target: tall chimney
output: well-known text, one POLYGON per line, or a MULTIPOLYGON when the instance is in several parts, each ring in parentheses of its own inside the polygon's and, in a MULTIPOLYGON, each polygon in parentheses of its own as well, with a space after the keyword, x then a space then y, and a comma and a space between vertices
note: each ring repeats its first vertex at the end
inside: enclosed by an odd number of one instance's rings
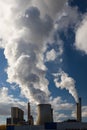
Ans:
POLYGON ((81 122, 82 119, 81 114, 81 98, 79 98, 79 102, 77 104, 77 121, 81 122))
POLYGON ((28 103, 28 121, 30 118, 30 103, 28 103))

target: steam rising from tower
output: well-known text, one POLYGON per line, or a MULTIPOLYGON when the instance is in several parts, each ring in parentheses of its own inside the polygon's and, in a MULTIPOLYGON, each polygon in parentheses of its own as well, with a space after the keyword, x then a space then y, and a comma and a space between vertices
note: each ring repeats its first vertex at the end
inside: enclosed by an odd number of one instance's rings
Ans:
MULTIPOLYGON (((4 42, 0 42, 0 48, 4 48, 4 54, 7 61, 8 66, 6 71, 8 76, 7 82, 8 81, 10 83, 14 83, 18 84, 21 90, 21 94, 31 101, 35 101, 35 103, 47 103, 49 102, 50 92, 48 86, 49 82, 47 77, 46 79, 47 70, 45 62, 45 53, 49 52, 47 56, 48 61, 52 60, 61 59, 63 51, 62 43, 63 43, 62 39, 60 38, 58 33, 62 30, 60 29, 68 28, 69 24, 77 22, 78 17, 76 11, 76 9, 73 9, 68 6, 66 8, 68 9, 64 10, 63 11, 61 15, 61 11, 57 20, 55 18, 56 14, 63 8, 67 0, 55 0, 55 2, 52 0, 25 0, 23 3, 23 0, 12 0, 5 2, 2 0, 0 0, 0 7, 2 7, 0 13, 0 19, 1 17, 0 26, 1 24, 0 29, 0 40, 4 42), (52 51, 48 49, 48 43, 53 46, 52 51), (57 46, 58 50, 54 49, 57 46), (56 37, 53 35, 56 34, 56 37), (55 25, 55 24, 59 26, 55 26, 55 25), (66 21, 65 23, 63 22, 66 21), (47 40, 50 39, 49 41, 47 40), (52 55, 53 57, 50 56, 52 55)), ((78 102, 78 98, 75 86, 75 81, 65 73, 61 71, 61 74, 59 73, 57 78, 55 78, 55 85, 58 87, 67 89, 71 95, 75 98, 76 102, 78 102), (61 81, 57 81, 59 76, 60 76, 61 81)), ((30 113, 28 113, 28 118, 29 120, 30 113)), ((51 109, 48 111, 50 111, 49 115, 51 115, 51 109)), ((29 103, 28 106, 29 108, 29 103)))

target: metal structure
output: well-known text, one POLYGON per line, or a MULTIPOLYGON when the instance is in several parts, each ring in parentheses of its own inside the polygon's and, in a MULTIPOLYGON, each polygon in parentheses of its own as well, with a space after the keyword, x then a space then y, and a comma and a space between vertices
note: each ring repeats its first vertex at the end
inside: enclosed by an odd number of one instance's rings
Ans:
POLYGON ((53 122, 53 111, 50 104, 39 104, 38 107, 38 114, 37 121, 37 125, 43 125, 47 122, 53 122))

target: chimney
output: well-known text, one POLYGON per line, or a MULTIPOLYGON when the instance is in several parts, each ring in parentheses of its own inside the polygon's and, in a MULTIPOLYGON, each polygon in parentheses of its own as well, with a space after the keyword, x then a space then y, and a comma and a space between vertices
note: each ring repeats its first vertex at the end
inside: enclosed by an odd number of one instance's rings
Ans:
POLYGON ((30 103, 28 103, 28 121, 30 118, 30 103))
POLYGON ((79 102, 77 104, 77 121, 81 122, 82 119, 81 114, 81 98, 79 98, 79 102))
POLYGON ((52 109, 50 104, 39 104, 38 107, 38 114, 37 121, 37 125, 43 125, 47 122, 53 122, 53 114, 52 109))
POLYGON ((34 120, 32 114, 31 116, 30 107, 30 103, 28 103, 28 116, 27 114, 28 118, 27 116, 28 120, 28 124, 30 125, 33 125, 34 124, 34 120))

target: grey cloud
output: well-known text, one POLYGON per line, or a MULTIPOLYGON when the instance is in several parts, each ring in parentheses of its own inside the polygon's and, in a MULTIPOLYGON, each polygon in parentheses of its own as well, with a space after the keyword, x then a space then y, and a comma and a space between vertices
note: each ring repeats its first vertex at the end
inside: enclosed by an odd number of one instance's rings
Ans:
POLYGON ((33 0, 32 2, 34 6, 38 7, 41 11, 42 16, 43 15, 47 14, 53 18, 55 18, 56 14, 61 10, 62 10, 62 9, 64 6, 67 0, 55 0, 55 2, 52 0, 45 0, 41 1, 41 0, 36 1, 38 0, 33 0))
POLYGON ((77 25, 77 24, 79 21, 81 17, 81 13, 80 15, 76 7, 74 8, 75 7, 71 7, 67 5, 68 6, 64 6, 66 7, 57 15, 57 20, 56 21, 57 25, 56 28, 57 26, 59 31, 63 30, 67 30, 69 28, 67 27, 72 27, 76 25, 77 25))
POLYGON ((35 35, 38 36, 39 39, 41 37, 42 38, 48 35, 51 30, 53 26, 53 21, 47 14, 45 17, 41 18, 40 16, 40 12, 38 8, 36 7, 30 7, 30 8, 26 10, 25 15, 19 19, 18 20, 17 22, 19 28, 19 26, 24 27, 26 27, 28 29, 29 28, 30 29, 30 33, 32 33, 34 39, 35 35))
POLYGON ((15 99, 13 95, 9 95, 9 93, 7 92, 9 92, 8 88, 4 87, 3 87, 1 88, 0 89, 0 96, 1 94, 0 101, 0 115, 10 115, 10 110, 12 106, 18 106, 23 108, 23 110, 25 106, 25 102, 22 101, 17 98, 16 97, 15 99))

